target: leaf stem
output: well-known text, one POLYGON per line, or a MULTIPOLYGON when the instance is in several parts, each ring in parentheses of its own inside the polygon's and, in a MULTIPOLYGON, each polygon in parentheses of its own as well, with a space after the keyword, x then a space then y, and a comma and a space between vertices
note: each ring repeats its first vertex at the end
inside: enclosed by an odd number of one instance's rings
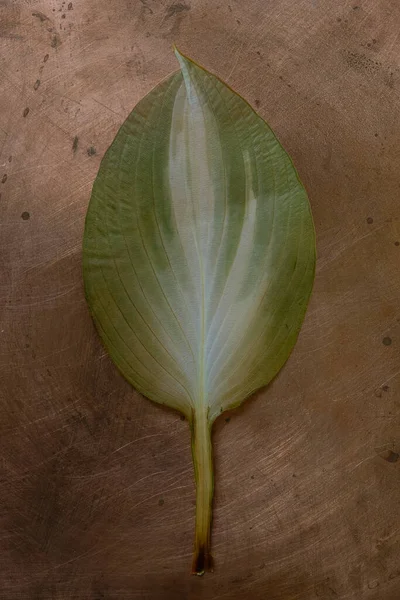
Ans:
POLYGON ((203 575, 205 571, 213 571, 212 559, 210 551, 211 541, 212 506, 214 486, 212 455, 211 430, 212 426, 209 422, 207 412, 200 412, 194 416, 192 424, 192 450, 196 487, 196 518, 194 550, 192 568, 192 574, 199 575, 203 575))

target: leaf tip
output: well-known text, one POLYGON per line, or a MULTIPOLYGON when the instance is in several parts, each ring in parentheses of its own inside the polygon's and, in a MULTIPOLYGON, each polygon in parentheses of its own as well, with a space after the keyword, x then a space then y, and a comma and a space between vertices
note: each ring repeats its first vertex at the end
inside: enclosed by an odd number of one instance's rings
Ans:
POLYGON ((187 58, 183 55, 175 44, 174 42, 173 46, 173 50, 176 57, 180 65, 181 69, 183 68, 187 60, 187 58))

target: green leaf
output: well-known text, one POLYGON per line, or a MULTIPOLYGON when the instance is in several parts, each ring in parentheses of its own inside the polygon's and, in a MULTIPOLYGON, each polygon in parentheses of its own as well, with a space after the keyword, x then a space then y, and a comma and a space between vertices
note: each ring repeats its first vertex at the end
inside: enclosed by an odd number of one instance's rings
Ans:
POLYGON ((93 190, 86 220, 83 259, 86 296, 100 336, 117 367, 135 388, 152 400, 182 412, 190 423, 196 483, 196 527, 193 572, 200 575, 211 566, 210 539, 213 486, 211 438, 212 423, 221 413, 238 405, 259 388, 269 383, 287 359, 299 333, 312 288, 315 266, 315 236, 308 198, 291 161, 267 124, 257 115, 250 105, 214 76, 175 50, 181 70, 161 83, 139 102, 122 126, 102 162, 93 190))

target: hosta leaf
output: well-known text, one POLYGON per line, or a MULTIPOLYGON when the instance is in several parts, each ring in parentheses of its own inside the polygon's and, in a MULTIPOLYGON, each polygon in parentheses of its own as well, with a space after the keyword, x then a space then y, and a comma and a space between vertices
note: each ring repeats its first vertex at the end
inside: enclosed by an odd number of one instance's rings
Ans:
POLYGON ((214 76, 175 50, 181 69, 151 91, 132 111, 104 157, 93 188, 84 235, 84 277, 86 294, 96 326, 112 359, 129 382, 150 399, 183 412, 191 425, 197 496, 195 550, 193 572, 200 574, 212 565, 209 551, 213 484, 210 431, 216 416, 240 404, 245 398, 270 381, 286 361, 299 332, 312 287, 315 264, 314 229, 307 196, 291 161, 268 126, 241 97, 214 76))

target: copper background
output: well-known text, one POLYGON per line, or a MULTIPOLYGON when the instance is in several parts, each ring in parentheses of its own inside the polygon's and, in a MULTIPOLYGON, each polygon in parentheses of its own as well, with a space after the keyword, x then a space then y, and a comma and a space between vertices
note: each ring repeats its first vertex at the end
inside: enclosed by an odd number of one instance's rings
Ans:
POLYGON ((400 596, 400 441, 399 437, 400 251, 399 203, 400 187, 400 3, 396 0, 228 0, 185 0, 174 2, 146 0, 0 1, 0 383, 0 599, 5 600, 129 600, 134 599, 287 600, 398 600, 400 596), (135 393, 111 364, 92 325, 84 298, 81 274, 81 242, 85 213, 100 160, 125 117, 142 96, 177 67, 171 43, 220 76, 249 101, 271 125, 294 160, 310 195, 318 238, 318 266, 313 296, 295 352, 272 385, 231 415, 224 415, 215 426, 216 495, 213 541, 216 572, 199 579, 189 576, 194 525, 194 489, 188 426, 175 413, 163 410, 135 393))

